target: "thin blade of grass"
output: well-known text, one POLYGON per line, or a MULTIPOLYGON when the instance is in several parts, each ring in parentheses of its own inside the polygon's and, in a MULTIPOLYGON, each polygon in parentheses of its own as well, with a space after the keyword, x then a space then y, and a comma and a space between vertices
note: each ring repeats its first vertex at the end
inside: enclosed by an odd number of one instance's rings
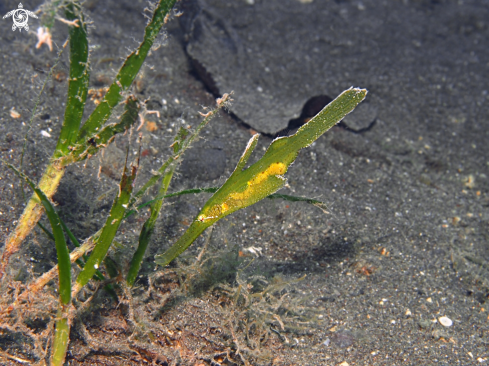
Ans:
MULTIPOLYGON (((61 225, 64 231, 67 235, 76 248, 80 248, 81 245, 74 235, 69 229, 61 218, 59 217, 61 225)), ((108 284, 104 288, 116 301, 118 297, 112 285, 108 284)), ((48 237, 51 240, 55 241, 54 235, 45 227, 38 221, 38 225, 48 237)), ((88 257, 85 255, 82 256, 83 259, 77 258, 74 262, 79 266, 82 270, 88 257)), ((105 276, 98 270, 96 272, 96 279, 102 281, 106 280, 105 276)), ((70 255, 70 261, 71 259, 73 252, 70 255)), ((55 269, 58 267, 56 265, 55 269)))
POLYGON ((198 136, 201 131, 217 113, 230 99, 229 93, 225 95, 217 100, 217 107, 213 110, 204 115, 204 119, 199 125, 194 133, 190 134, 188 130, 181 128, 175 137, 174 142, 171 146, 173 147, 173 154, 163 165, 159 170, 135 196, 132 201, 133 204, 138 198, 142 196, 147 189, 158 181, 160 175, 165 174, 160 185, 158 196, 150 205, 151 215, 144 224, 138 240, 138 247, 130 263, 130 267, 126 279, 126 283, 131 287, 133 286, 140 270, 141 264, 153 233, 155 224, 157 220, 163 204, 163 200, 167 191, 174 173, 177 162, 185 151, 198 136), (169 171, 165 172, 168 167, 170 167, 169 171))
POLYGON ((60 304, 58 311, 53 342, 51 365, 56 366, 63 366, 69 341, 70 326, 69 321, 69 307, 60 304))
POLYGON ((111 258, 108 256, 106 256, 104 260, 105 267, 108 274, 109 274, 110 278, 115 278, 119 276, 119 267, 117 263, 111 258))
MULTIPOLYGON (((163 202, 164 197, 168 189, 177 164, 173 164, 170 169, 165 175, 160 185, 158 195, 161 197, 151 203, 150 207, 151 211, 151 215, 144 224, 139 237, 138 243, 138 247, 131 261, 129 270, 126 279, 128 286, 132 287, 139 272, 142 261, 150 240, 153 233, 155 224, 158 218, 163 202)), ((189 133, 186 129, 181 128, 175 139, 173 146, 173 150, 174 154, 181 154, 183 149, 185 148, 185 141, 189 133)))
POLYGON ((42 25, 50 30, 54 25, 56 17, 56 14, 60 6, 61 0, 52 0, 41 5, 42 12, 41 23, 42 25))
MULTIPOLYGON (((62 226, 64 231, 68 236, 68 237, 76 248, 80 248, 81 245, 77 239, 61 218, 60 217, 60 222, 62 226)), ((85 255, 82 256, 83 259, 77 259, 76 258, 75 263, 79 266, 82 270, 88 257, 85 255)), ((101 272, 97 270, 97 277, 101 280, 106 280, 101 272)))
POLYGON ((293 135, 288 137, 277 138, 272 142, 262 158, 245 170, 241 170, 256 144, 254 136, 250 141, 236 168, 230 177, 223 185, 206 203, 197 217, 181 238, 169 249, 165 253, 155 256, 155 262, 163 266, 168 264, 187 249, 192 243, 205 229, 224 217, 238 210, 249 206, 274 193, 285 185, 286 180, 283 176, 290 165, 296 158, 300 150, 307 147, 330 128, 340 121, 349 113, 365 98, 367 93, 365 89, 350 88, 342 93, 293 135))
MULTIPOLYGON (((55 265, 52 269, 45 273, 28 286, 28 290, 23 292, 19 297, 19 300, 27 300, 30 295, 34 295, 43 288, 49 282, 55 278, 58 272, 58 265, 55 265)), ((87 252, 91 251, 95 245, 94 236, 101 234, 98 232, 93 236, 88 239, 79 247, 73 250, 70 254, 70 262, 76 262, 80 258, 87 252)))
POLYGON ((12 165, 5 162, 8 167, 10 168, 33 189, 44 207, 52 228, 58 259, 58 268, 59 288, 60 302, 65 305, 71 303, 71 264, 69 252, 66 243, 59 217, 51 203, 44 193, 24 174, 18 170, 12 165))
POLYGON ((68 87, 68 96, 63 123, 53 158, 63 156, 69 153, 69 147, 73 145, 76 141, 84 110, 88 90, 88 86, 90 71, 88 59, 88 44, 86 26, 80 4, 77 2, 71 2, 66 6, 65 15, 69 21, 76 21, 75 25, 70 25, 69 29, 70 39, 70 73, 68 87))
MULTIPOLYGON (((77 239, 61 218, 60 219, 61 224, 63 229, 68 236, 71 241, 76 248, 80 248, 81 245, 77 239)), ((104 288, 114 300, 118 301, 118 297, 112 284, 108 284, 104 286, 104 288)), ((84 259, 78 259, 74 262, 79 266, 79 268, 83 269, 88 258, 85 254, 81 257, 84 259)), ((106 280, 105 276, 98 269, 95 274, 97 280, 102 281, 106 280)), ((97 242, 98 239, 94 240, 97 242)))
MULTIPOLYGON (((126 279, 127 284, 131 287, 133 286, 139 272, 144 255, 154 230, 155 224, 158 218, 163 202, 163 198, 160 198, 151 204, 151 214, 144 224, 139 237, 138 243, 138 247, 130 263, 130 267, 126 279)), ((167 173, 163 179, 160 188, 160 194, 164 194, 167 190, 174 173, 175 167, 174 165, 167 173)))
POLYGON ((39 222, 37 224, 46 235, 48 238, 54 241, 55 239, 53 235, 44 225, 39 222))
POLYGON ((305 202, 317 207, 323 211, 324 213, 328 213, 326 204, 324 202, 313 199, 306 197, 292 196, 294 195, 277 194, 276 193, 266 197, 266 198, 271 199, 282 199, 287 201, 296 202, 305 202))
POLYGON ((155 9, 151 20, 146 27, 143 40, 139 47, 127 58, 118 73, 114 82, 110 87, 104 98, 87 120, 80 130, 78 140, 78 144, 82 143, 91 135, 100 129, 110 116, 114 108, 119 102, 121 98, 121 93, 129 88, 139 71, 161 28, 168 18, 168 14, 177 0, 160 0, 155 9))
POLYGON ((133 197, 129 206, 130 209, 133 208, 134 204, 143 196, 148 189, 157 183, 171 163, 178 160, 191 145, 192 143, 198 136, 202 130, 219 111, 222 108, 228 104, 231 100, 231 94, 224 94, 222 98, 218 98, 216 102, 217 104, 216 108, 206 114, 204 119, 198 126, 194 132, 184 139, 179 147, 178 151, 173 153, 158 170, 143 186, 133 197))
POLYGON ((12 165, 7 163, 8 166, 21 178, 29 184, 36 194, 44 207, 53 231, 52 236, 54 237, 58 260, 58 268, 59 290, 60 302, 58 306, 58 314, 55 327, 55 335, 53 341, 53 350, 52 365, 62 365, 64 361, 69 339, 70 326, 69 323, 69 309, 71 301, 71 262, 62 227, 60 218, 49 200, 46 196, 29 178, 19 171, 12 165))
POLYGON ((140 106, 135 96, 131 95, 125 99, 124 111, 120 118, 119 122, 105 126, 101 131, 90 136, 84 143, 78 144, 65 156, 59 158, 53 163, 58 167, 64 167, 74 162, 81 161, 97 153, 101 149, 107 147, 115 137, 116 135, 129 129, 136 121, 138 117, 140 106))
POLYGON ((130 199, 137 170, 137 166, 131 166, 131 172, 127 173, 127 154, 126 161, 119 187, 119 194, 115 199, 111 209, 110 214, 105 223, 97 243, 80 274, 78 276, 73 291, 74 296, 81 288, 87 284, 103 261, 111 245, 123 218, 127 205, 130 199))
MULTIPOLYGON (((126 282, 130 288, 133 286, 139 272, 143 258, 149 244, 152 235, 154 231, 155 224, 159 216, 165 195, 169 187, 177 165, 175 162, 166 173, 160 184, 158 196, 161 196, 150 205, 151 214, 144 224, 139 237, 138 243, 138 247, 130 263, 130 267, 126 278, 126 282)), ((181 154, 183 149, 185 148, 185 144, 189 131, 181 127, 174 139, 174 143, 172 145, 174 154, 181 154)))

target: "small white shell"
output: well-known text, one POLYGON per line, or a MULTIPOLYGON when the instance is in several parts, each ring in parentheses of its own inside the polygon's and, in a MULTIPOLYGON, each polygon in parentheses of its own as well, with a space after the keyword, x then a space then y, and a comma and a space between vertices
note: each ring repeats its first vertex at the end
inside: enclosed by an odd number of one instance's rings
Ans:
POLYGON ((441 316, 443 317, 438 318, 439 323, 444 326, 447 327, 448 327, 452 326, 453 322, 451 319, 445 316, 441 316))

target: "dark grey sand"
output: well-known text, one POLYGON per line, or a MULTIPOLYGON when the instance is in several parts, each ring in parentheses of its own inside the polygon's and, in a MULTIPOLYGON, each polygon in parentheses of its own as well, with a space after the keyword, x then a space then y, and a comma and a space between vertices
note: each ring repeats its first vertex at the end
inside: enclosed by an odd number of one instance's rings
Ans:
MULTIPOLYGON (((287 127, 289 120, 299 117, 306 101, 321 94, 333 98, 352 85, 370 90, 362 111, 328 132, 301 154, 287 174, 288 186, 279 193, 317 198, 327 203, 329 214, 303 203, 266 200, 222 220, 214 229, 209 249, 221 253, 237 250, 248 259, 258 256, 246 272, 249 285, 255 275, 264 281, 304 279, 287 287, 287 299, 304 317, 292 327, 275 321, 269 341, 262 346, 260 359, 247 343, 249 364, 300 365, 482 365, 489 364, 489 244, 489 1, 485 0, 313 0, 208 0, 186 2, 183 16, 170 21, 158 48, 148 58, 134 89, 141 100, 149 99, 147 108, 161 113, 146 116, 158 129, 142 128, 144 152, 139 182, 144 182, 162 162, 177 126, 196 125, 201 119, 199 112, 214 104, 215 94, 234 91, 234 104, 211 123, 193 149, 187 153, 171 190, 220 185, 232 171, 253 131, 264 133, 253 157, 257 159, 278 131, 287 127), (445 328, 438 319, 445 315, 454 325, 445 328)), ((170 334, 180 334, 181 340, 170 345, 157 339, 151 347, 167 357, 166 361, 148 353, 111 350, 107 344, 118 340, 104 337, 106 345, 86 345, 74 329, 68 359, 69 364, 142 364, 142 357, 159 364, 206 365, 226 359, 217 355, 227 350, 220 336, 230 330, 211 294, 205 291, 162 309, 159 320, 170 334), (209 337, 190 337, 188 334, 211 334, 217 340, 209 350, 209 337)), ((0 20, 0 157, 19 167, 24 138, 37 95, 57 55, 44 46, 36 50, 36 35, 12 30, 9 18, 0 20), (12 107, 22 115, 12 119, 12 107)), ((137 134, 119 138, 102 156, 69 168, 55 197, 61 215, 81 240, 100 228, 111 206, 129 138, 135 142, 137 134), (96 199, 107 191, 107 198, 96 199)), ((87 1, 85 5, 91 21, 90 36, 93 89, 106 86, 143 34, 145 1, 87 1)), ((68 67, 67 49, 42 97, 28 136, 24 168, 31 179, 39 178, 53 150, 63 117, 68 67)), ((154 270, 152 259, 179 236, 209 196, 191 196, 170 200, 163 214, 143 268, 142 287, 146 275, 154 270)), ((10 274, 25 282, 50 268, 56 260, 54 247, 37 228, 11 262, 10 274)), ((19 180, 3 163, 0 167, 0 242, 4 243, 24 208, 19 180)), ((4 329, 0 330, 0 349, 25 359, 35 360, 35 353, 23 337, 4 329)), ((128 247, 112 254, 126 266, 143 220, 134 218, 122 227, 117 240, 128 247)), ((106 312, 85 315, 85 324, 95 339, 117 304, 106 301, 106 312)), ((67 27, 58 21, 54 29, 56 50, 67 38, 67 27)), ((1 15, 18 6, 16 0, 0 2, 1 15)), ((40 1, 24 1, 25 9, 35 10, 40 1)), ((31 31, 36 32, 40 20, 30 19, 31 31)), ((190 253, 194 256, 204 240, 198 240, 190 253)), ((226 284, 237 287, 235 274, 226 284)), ((0 357, 0 364, 12 362, 0 357)), ((131 156, 138 148, 133 142, 131 156)), ((123 330, 113 330, 124 338, 123 330)), ((90 101, 87 113, 94 109, 90 101)))

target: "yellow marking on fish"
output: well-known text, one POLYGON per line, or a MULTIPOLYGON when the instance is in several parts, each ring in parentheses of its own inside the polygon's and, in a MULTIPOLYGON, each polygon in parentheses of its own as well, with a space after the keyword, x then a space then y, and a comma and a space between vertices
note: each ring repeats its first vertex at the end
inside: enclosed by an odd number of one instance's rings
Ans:
POLYGON ((196 218, 201 222, 218 218, 223 214, 231 209, 240 208, 246 205, 247 201, 255 196, 260 188, 260 186, 270 175, 283 175, 287 170, 287 166, 283 163, 278 162, 272 164, 265 170, 257 174, 257 175, 247 182, 247 188, 242 192, 235 192, 230 194, 223 203, 215 205, 208 209, 206 213, 200 215, 196 218))
POLYGON ((248 186, 259 184, 268 178, 268 176, 273 175, 281 175, 285 173, 287 169, 286 165, 280 162, 278 162, 270 165, 266 170, 261 172, 256 176, 254 178, 247 182, 248 186))
POLYGON ((287 170, 287 166, 280 162, 271 164, 266 170, 259 173, 247 183, 247 188, 242 192, 234 192, 229 195, 222 204, 217 204, 213 206, 204 214, 199 215, 197 219, 201 222, 212 219, 218 218, 223 214, 231 209, 241 208, 241 207, 245 206, 249 199, 252 199, 257 193, 262 183, 271 175, 283 175, 287 170))
POLYGON ((262 182, 266 180, 269 176, 274 175, 283 175, 287 170, 287 166, 281 162, 277 162, 270 165, 266 170, 259 173, 253 178, 247 182, 248 188, 242 192, 238 192, 230 194, 231 198, 239 200, 245 200, 252 197, 256 192, 257 189, 262 182))

